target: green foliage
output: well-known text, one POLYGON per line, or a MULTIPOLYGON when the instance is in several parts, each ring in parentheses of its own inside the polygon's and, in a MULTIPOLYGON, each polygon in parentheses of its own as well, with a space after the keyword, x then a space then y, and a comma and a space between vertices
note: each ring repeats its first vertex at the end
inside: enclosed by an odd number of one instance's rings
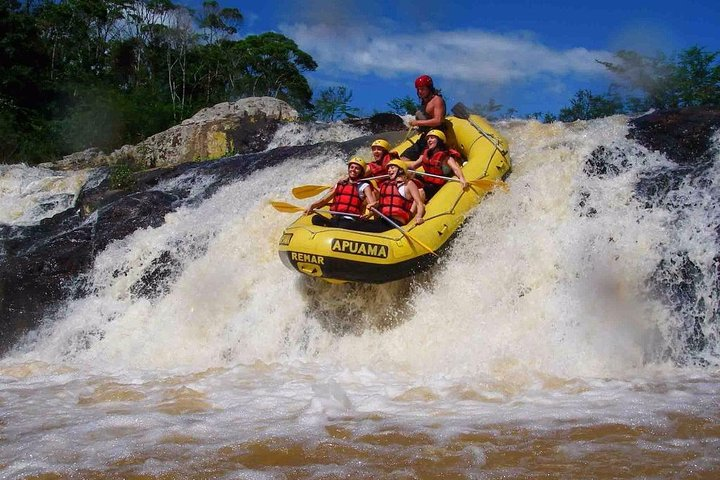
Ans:
POLYGON ((680 105, 687 106, 696 106, 700 105, 713 106, 720 106, 720 64, 716 61, 720 52, 709 53, 696 46, 681 53, 674 74, 673 79, 680 105))
POLYGON ((677 100, 672 91, 672 80, 674 68, 671 62, 662 54, 652 57, 643 56, 636 52, 620 50, 615 55, 619 62, 615 63, 598 61, 618 77, 622 86, 629 90, 630 96, 636 92, 640 93, 641 97, 632 96, 632 103, 640 110, 651 108, 677 108, 677 100))
POLYGON ((387 105, 392 109, 390 110, 399 115, 414 115, 417 110, 420 109, 420 104, 417 103, 415 99, 408 95, 400 98, 393 98, 387 105))
POLYGON ((558 119, 556 115, 552 113, 548 112, 535 112, 528 115, 527 116, 528 119, 534 119, 539 121, 543 123, 551 123, 557 121, 558 119))
POLYGON ((617 62, 599 62, 618 76, 624 87, 630 91, 625 102, 628 111, 633 112, 643 111, 651 108, 662 109, 704 105, 709 106, 717 106, 720 101, 720 66, 717 62, 719 52, 708 52, 696 46, 681 52, 675 62, 661 54, 654 57, 647 57, 631 51, 620 51, 616 53, 617 62), (634 92, 638 92, 641 96, 633 96, 634 92))
POLYGON ((577 120, 587 120, 595 118, 603 117, 624 112, 622 102, 619 98, 611 96, 602 96, 594 95, 588 90, 579 90, 571 101, 571 106, 561 109, 558 118, 562 122, 571 122, 577 120))
POLYGON ((348 117, 354 117, 359 110, 349 105, 352 99, 352 91, 343 86, 329 87, 321 91, 318 99, 315 103, 315 110, 317 118, 326 121, 334 121, 341 115, 348 117))
POLYGON ((130 188, 135 184, 135 180, 133 168, 129 165, 125 164, 118 164, 112 168, 109 178, 110 189, 123 190, 130 188))
POLYGON ((199 21, 200 27, 206 30, 206 38, 209 43, 213 43, 218 38, 223 36, 228 37, 237 33, 237 28, 243 19, 241 12, 236 8, 221 8, 218 2, 214 0, 204 0, 202 4, 203 8, 199 21))
POLYGON ((318 66, 311 56, 299 49, 294 41, 278 33, 269 32, 259 35, 251 35, 237 42, 219 44, 222 49, 218 54, 225 59, 224 76, 230 84, 230 94, 237 96, 269 96, 279 98, 298 108, 309 107, 313 92, 302 73, 315 70, 318 66))
POLYGON ((249 96, 272 96, 285 100, 300 111, 311 109, 312 91, 303 73, 317 69, 315 61, 289 38, 273 32, 233 40, 243 19, 242 13, 237 8, 224 8, 216 0, 206 0, 197 14, 168 0, 38 0, 21 3, 17 0, 0 0, 0 104, 3 108, 0 129, 6 134, 0 148, 2 158, 14 161, 42 161, 91 146, 111 150, 125 143, 134 143, 185 119, 202 107, 249 96), (35 145, 33 150, 22 145, 35 145))

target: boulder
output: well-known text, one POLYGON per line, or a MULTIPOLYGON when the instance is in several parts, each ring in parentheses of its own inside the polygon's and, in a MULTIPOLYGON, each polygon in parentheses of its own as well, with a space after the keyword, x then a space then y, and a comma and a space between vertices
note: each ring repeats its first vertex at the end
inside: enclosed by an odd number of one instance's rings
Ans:
POLYGON ((285 102, 270 97, 244 99, 234 102, 226 102, 201 110, 192 117, 165 131, 152 136, 137 145, 133 151, 125 150, 124 155, 131 156, 134 164, 140 160, 142 167, 148 168, 172 166, 187 162, 220 158, 235 154, 250 153, 261 151, 266 148, 280 124, 284 122, 297 120, 299 114, 285 102))
POLYGON ((710 146, 712 134, 720 127, 720 109, 707 107, 688 107, 688 108, 663 111, 656 111, 631 120, 629 136, 648 148, 663 153, 671 160, 681 165, 692 165, 710 156, 710 146))
POLYGON ((123 164, 130 165, 140 169, 175 166, 182 163, 220 158, 236 154, 252 153, 265 150, 281 123, 298 120, 298 112, 284 101, 270 97, 253 97, 231 102, 225 102, 199 111, 194 116, 167 130, 154 135, 135 145, 126 145, 107 155, 95 147, 72 154, 53 164, 43 164, 43 166, 59 169, 76 169, 123 164))
POLYGON ((348 124, 375 134, 386 132, 407 130, 407 126, 399 115, 392 113, 386 112, 384 113, 377 113, 368 118, 352 118, 343 120, 343 122, 348 124))
POLYGON ((108 164, 108 156, 98 148, 92 147, 80 152, 76 152, 65 156, 60 160, 54 163, 45 163, 38 165, 41 167, 58 169, 59 170, 80 170, 80 169, 96 167, 108 164))

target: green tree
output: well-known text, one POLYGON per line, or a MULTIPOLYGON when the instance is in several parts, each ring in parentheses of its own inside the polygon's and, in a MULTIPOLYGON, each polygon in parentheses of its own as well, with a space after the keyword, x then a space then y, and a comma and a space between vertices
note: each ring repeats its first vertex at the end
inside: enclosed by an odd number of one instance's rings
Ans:
POLYGON ((399 115, 414 115, 420 106, 413 97, 407 95, 405 97, 393 98, 387 105, 392 109, 390 110, 399 115))
POLYGON ((318 118, 325 121, 334 121, 341 115, 348 117, 355 117, 359 109, 349 106, 352 99, 352 91, 343 86, 329 87, 320 92, 318 99, 315 103, 315 111, 318 118))
POLYGON ((620 51, 615 54, 616 62, 599 62, 616 74, 625 87, 631 91, 625 102, 628 111, 635 112, 652 108, 663 109, 702 105, 717 106, 720 101, 720 66, 717 61, 720 52, 707 52, 702 48, 695 46, 681 52, 674 61, 661 54, 651 57, 644 56, 632 51, 620 51), (634 96, 633 92, 639 92, 641 96, 634 96))
POLYGON ((528 119, 534 119, 542 122, 543 123, 551 123, 557 121, 557 117, 555 114, 548 112, 535 112, 528 115, 527 116, 528 119))
POLYGON ((317 68, 315 61, 289 38, 273 32, 232 40, 243 18, 239 9, 222 7, 216 0, 205 0, 199 13, 163 0, 0 0, 0 107, 1 159, 13 161, 49 160, 47 152, 57 156, 91 146, 112 149, 129 142, 135 143, 186 118, 199 109, 220 102, 250 96, 272 96, 285 100, 301 111, 312 109, 312 91, 304 74, 317 68))
POLYGON ((562 122, 571 122, 577 120, 586 120, 603 117, 624 112, 622 101, 617 97, 611 96, 593 95, 591 91, 585 89, 577 92, 572 100, 570 106, 561 109, 558 118, 562 122))
POLYGON ((52 101, 54 93, 48 77, 50 59, 42 38, 42 33, 35 19, 35 15, 28 2, 24 5, 14 0, 1 0, 0 5, 0 84, 0 163, 33 162, 54 156, 57 152, 54 146, 55 136, 45 119, 50 115, 52 101))
POLYGON ((227 93, 234 97, 257 96, 269 96, 279 98, 301 110, 311 107, 312 91, 303 73, 316 70, 317 64, 310 55, 301 50, 293 40, 274 32, 268 32, 258 35, 252 35, 233 43, 220 43, 221 49, 219 55, 227 59, 222 77, 223 87, 227 88, 227 93))
POLYGON ((204 0, 202 6, 203 8, 198 19, 200 27, 205 30, 208 43, 213 43, 220 38, 224 39, 237 33, 239 26, 243 20, 243 16, 239 9, 235 8, 221 8, 219 4, 216 0, 204 0))
POLYGON ((673 78, 673 82, 679 100, 679 104, 683 106, 720 106, 720 64, 716 61, 720 52, 707 52, 702 48, 696 46, 683 51, 680 55, 673 78))

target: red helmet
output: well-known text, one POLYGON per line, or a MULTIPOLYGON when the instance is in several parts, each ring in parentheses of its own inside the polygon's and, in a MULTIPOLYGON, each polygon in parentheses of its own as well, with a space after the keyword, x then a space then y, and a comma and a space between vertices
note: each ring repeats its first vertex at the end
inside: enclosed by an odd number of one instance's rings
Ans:
POLYGON ((433 81, 431 77, 427 75, 420 75, 415 81, 415 88, 426 87, 433 88, 433 81))

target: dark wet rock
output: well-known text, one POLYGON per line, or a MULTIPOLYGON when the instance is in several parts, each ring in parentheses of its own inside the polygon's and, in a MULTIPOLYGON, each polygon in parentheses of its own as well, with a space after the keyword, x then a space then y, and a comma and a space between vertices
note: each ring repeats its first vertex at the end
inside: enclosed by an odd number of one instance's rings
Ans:
POLYGON ((644 199, 648 208, 661 202, 671 192, 676 191, 685 180, 699 177, 712 166, 715 154, 712 150, 712 137, 720 126, 720 109, 701 107, 695 107, 686 109, 654 112, 630 121, 631 128, 629 134, 629 138, 635 139, 638 143, 651 150, 660 152, 677 165, 675 168, 659 170, 639 180, 635 189, 638 197, 644 199))
POLYGON ((692 353, 702 351, 707 345, 708 341, 703 332, 703 326, 709 317, 705 301, 698 292, 698 285, 702 285, 703 273, 701 269, 691 261, 686 252, 681 252, 676 256, 661 260, 648 282, 656 296, 666 305, 684 319, 683 328, 676 331, 681 345, 685 345, 685 352, 668 352, 675 360, 692 358, 692 353))
POLYGON ((172 281, 180 272, 182 265, 179 259, 175 258, 172 253, 168 251, 164 251, 160 256, 152 261, 150 266, 144 273, 141 278, 130 287, 130 292, 133 297, 141 297, 153 299, 169 293, 170 288, 172 281))
POLYGON ((681 165, 695 164, 707 160, 709 155, 710 137, 720 126, 720 110, 706 107, 693 107, 684 109, 654 112, 631 120, 629 137, 651 150, 658 151, 664 154, 671 160, 681 165))
MULTIPOLYGON (((712 137, 720 127, 720 110, 701 107, 652 113, 632 120, 629 136, 648 149, 661 153, 676 165, 657 169, 639 179, 635 186, 635 195, 644 202, 646 208, 665 208, 672 212, 683 212, 683 202, 691 202, 684 193, 672 194, 687 185, 692 185, 692 189, 706 189, 709 193, 712 182, 713 163, 718 151, 713 149, 712 137)), ((720 322, 720 303, 711 299, 711 303, 697 290, 711 284, 720 285, 720 271, 716 260, 715 271, 708 271, 693 262, 688 253, 668 244, 666 254, 659 262, 648 283, 656 298, 677 314, 683 325, 672 333, 677 337, 676 345, 685 345, 680 351, 667 351, 665 357, 681 364, 693 363, 701 364, 705 362, 701 353, 710 345, 705 333, 708 322, 720 322)), ((716 242, 720 244, 720 232, 716 232, 716 242)))
POLYGON ((617 147, 613 147, 601 145, 593 151, 584 166, 584 173, 589 176, 608 177, 614 177, 629 167, 629 161, 626 154, 617 147))
POLYGON ((368 118, 360 118, 346 119, 343 122, 374 134, 378 134, 384 132, 408 130, 403 120, 399 115, 392 113, 378 113, 368 118))
POLYGON ((177 204, 178 196, 158 191, 147 191, 132 194, 121 198, 117 201, 97 211, 97 217, 94 223, 94 234, 90 245, 93 252, 101 252, 112 240, 121 239, 139 229, 157 227, 163 224, 165 215, 173 210, 177 204))
POLYGON ((21 334, 34 328, 45 313, 58 306, 59 302, 76 291, 78 277, 89 269, 97 253, 103 250, 111 241, 122 238, 140 228, 156 226, 162 223, 163 216, 173 208, 175 197, 159 192, 144 192, 125 197, 98 211, 95 220, 86 220, 77 209, 57 215, 38 226, 15 230, 15 235, 3 240, 6 255, 0 262, 0 318, 5 319, 0 329, 0 352, 12 344, 21 334))

